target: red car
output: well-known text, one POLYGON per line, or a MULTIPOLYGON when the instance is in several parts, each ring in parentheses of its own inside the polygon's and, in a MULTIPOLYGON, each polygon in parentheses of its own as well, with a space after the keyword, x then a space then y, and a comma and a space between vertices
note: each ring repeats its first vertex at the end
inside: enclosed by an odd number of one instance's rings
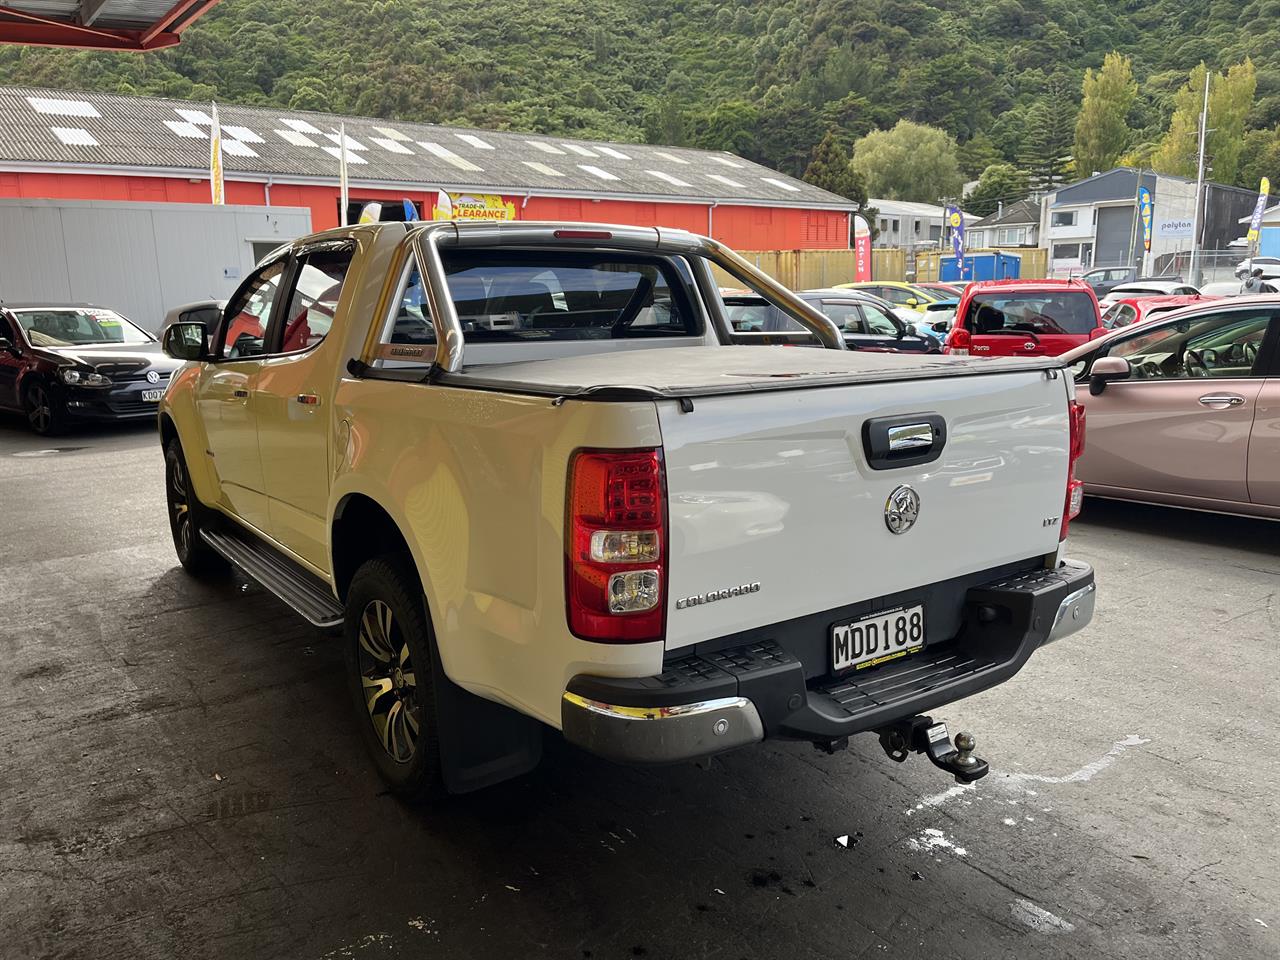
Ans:
POLYGON ((1028 279, 983 281, 970 284, 962 296, 944 349, 945 353, 987 356, 1056 356, 1106 333, 1097 299, 1091 287, 1079 280, 1028 279))
POLYGON ((1221 298, 1197 295, 1145 296, 1126 297, 1111 304, 1103 314, 1103 323, 1109 329, 1115 329, 1143 322, 1173 310, 1221 298))

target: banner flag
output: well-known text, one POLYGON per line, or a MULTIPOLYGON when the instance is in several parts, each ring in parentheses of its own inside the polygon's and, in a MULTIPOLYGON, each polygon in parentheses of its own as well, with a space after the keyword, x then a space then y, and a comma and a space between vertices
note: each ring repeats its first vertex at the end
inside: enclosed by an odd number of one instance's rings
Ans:
POLYGON ((212 120, 210 130, 210 163, 211 185, 211 202, 215 205, 223 205, 225 200, 221 130, 217 105, 213 101, 212 106, 212 120))
POLYGON ((1142 231, 1144 250, 1148 252, 1151 250, 1153 231, 1153 197, 1149 188, 1142 186, 1138 190, 1139 209, 1142 225, 1142 231))
POLYGON ((1248 242, 1252 244, 1259 238, 1262 219, 1268 198, 1270 185, 1269 178, 1263 176, 1261 180, 1259 194, 1252 217, 1247 237, 1248 242))

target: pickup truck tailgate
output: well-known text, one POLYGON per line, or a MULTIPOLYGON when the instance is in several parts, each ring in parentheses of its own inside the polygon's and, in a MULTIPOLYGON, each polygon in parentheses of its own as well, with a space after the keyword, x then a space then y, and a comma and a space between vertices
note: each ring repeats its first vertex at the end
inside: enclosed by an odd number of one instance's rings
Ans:
POLYGON ((657 400, 667 474, 671 550, 667 599, 667 648, 671 649, 895 593, 969 573, 1054 552, 1058 545, 1068 462, 1067 388, 1059 371, 1031 370, 907 381, 870 383, 697 397, 689 413, 677 401, 657 400), (907 424, 939 417, 946 438, 937 460, 911 465, 890 462, 875 470, 864 436, 864 424, 882 433, 887 419, 908 416, 907 424), (894 490, 905 483, 919 495, 918 520, 902 533, 890 532, 885 506, 894 490))

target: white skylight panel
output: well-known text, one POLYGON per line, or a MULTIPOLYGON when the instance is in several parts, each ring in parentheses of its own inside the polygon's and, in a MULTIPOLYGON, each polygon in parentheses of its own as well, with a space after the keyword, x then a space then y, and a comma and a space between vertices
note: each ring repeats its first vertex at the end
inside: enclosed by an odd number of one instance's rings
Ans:
POLYGON ((712 155, 710 159, 730 168, 741 169, 744 165, 728 158, 716 155, 712 155))
POLYGON ((682 164, 687 164, 688 161, 674 154, 664 151, 654 151, 655 155, 663 158, 675 163, 682 164))
POLYGON ((413 155, 413 151, 406 147, 400 142, 394 139, 381 137, 371 137, 372 142, 378 145, 389 152, 404 155, 413 155))
POLYGON ((401 142, 411 140, 411 138, 394 128, 379 126, 375 126, 372 128, 388 139, 401 142))
POLYGON ((481 138, 475 135, 458 133, 454 135, 459 139, 475 148, 483 150, 492 150, 496 148, 481 138))
MULTIPOLYGON (((354 165, 366 164, 367 161, 349 148, 347 151, 347 163, 354 165)), ((340 159, 341 151, 338 146, 323 146, 322 149, 327 153, 336 159, 340 159)))
POLYGON ((792 192, 799 192, 801 189, 791 184, 773 177, 761 177, 762 180, 781 189, 792 192))
POLYGON ((688 187, 692 185, 675 176, 659 170, 647 170, 646 172, 655 177, 675 186, 688 187))
POLYGON ((580 145, 566 142, 561 144, 564 148, 573 152, 581 156, 594 158, 598 156, 594 151, 580 145))
POLYGON ((314 134, 318 135, 322 132, 308 121, 294 119, 280 118, 282 123, 286 126, 301 133, 314 134))
POLYGON ((578 164, 579 168, 602 180, 617 181, 621 178, 597 166, 586 164, 578 164))
POLYGON ((736 188, 745 188, 743 184, 729 177, 717 174, 706 174, 707 177, 728 186, 736 188))
MULTIPOLYGON (((367 150, 366 146, 348 134, 345 138, 348 150, 357 152, 367 150)), ((323 135, 336 146, 340 146, 341 135, 337 133, 326 133, 323 135)))
POLYGON ((98 142, 87 130, 80 128, 50 127, 51 131, 64 145, 93 146, 99 146, 98 142))
POLYGON ((564 151, 544 141, 530 140, 526 140, 525 142, 536 149, 548 154, 557 155, 564 155, 564 151))
POLYGON ((604 146, 597 146, 596 149, 601 153, 612 158, 620 160, 628 161, 632 159, 629 155, 610 147, 604 146))
POLYGON ((43 114, 63 116, 91 117, 95 118, 100 116, 99 111, 91 104, 82 100, 63 99, 39 97, 26 97, 27 101, 35 111, 43 114))
POLYGON ((252 130, 246 127, 238 125, 223 125, 221 128, 224 135, 229 136, 240 142, 247 143, 264 143, 264 139, 252 130))
POLYGON ((208 139, 207 132, 186 121, 172 120, 167 120, 163 122, 174 134, 180 137, 203 139, 208 139))
POLYGON ((523 164, 538 172, 551 177, 563 177, 563 173, 543 163, 535 161, 522 161, 523 164))
POLYGON ((451 151, 439 143, 416 141, 422 148, 459 169, 467 171, 479 172, 483 169, 451 151))
POLYGON ((223 152, 234 156, 247 157, 257 157, 258 155, 252 148, 247 145, 236 140, 230 140, 224 139, 222 142, 222 148, 223 152))
POLYGON ((209 126, 212 124, 212 118, 202 110, 180 109, 174 111, 191 124, 209 126))
POLYGON ((273 132, 290 144, 297 146, 314 148, 318 145, 303 133, 293 129, 283 130, 278 129, 273 132))

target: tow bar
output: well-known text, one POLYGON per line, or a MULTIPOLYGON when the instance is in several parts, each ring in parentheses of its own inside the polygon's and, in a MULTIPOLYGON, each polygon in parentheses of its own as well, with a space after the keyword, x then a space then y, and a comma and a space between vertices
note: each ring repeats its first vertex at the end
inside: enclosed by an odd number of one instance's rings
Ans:
POLYGON ((969 732, 957 733, 953 747, 945 722, 934 722, 930 716, 916 716, 879 731, 880 744, 888 756, 896 762, 904 762, 911 753, 924 753, 934 765, 954 775, 956 782, 962 784, 971 783, 987 775, 989 768, 988 762, 974 755, 975 739, 969 732))

